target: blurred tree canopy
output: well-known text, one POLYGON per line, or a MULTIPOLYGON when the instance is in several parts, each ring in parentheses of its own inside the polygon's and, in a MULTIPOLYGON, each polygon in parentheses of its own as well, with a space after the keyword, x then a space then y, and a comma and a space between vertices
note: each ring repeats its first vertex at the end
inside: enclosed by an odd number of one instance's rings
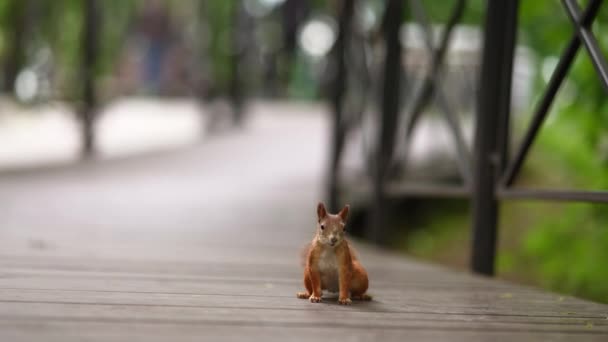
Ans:
MULTIPOLYGON (((45 48, 50 49, 57 75, 65 78, 57 84, 66 87, 64 97, 73 98, 75 89, 74 84, 78 76, 82 49, 81 40, 83 25, 83 0, 61 0, 47 1, 25 0, 7 0, 0 2, 0 52, 5 63, 11 54, 17 54, 20 60, 19 67, 32 62, 40 51, 45 48), (14 31, 20 26, 19 20, 24 20, 25 27, 22 33, 22 44, 16 44, 14 31), (22 16, 15 13, 22 13, 22 16)), ((130 22, 136 5, 136 1, 130 0, 103 0, 99 15, 102 21, 99 44, 101 56, 98 57, 97 74, 107 73, 112 67, 121 49, 126 30, 130 22)))

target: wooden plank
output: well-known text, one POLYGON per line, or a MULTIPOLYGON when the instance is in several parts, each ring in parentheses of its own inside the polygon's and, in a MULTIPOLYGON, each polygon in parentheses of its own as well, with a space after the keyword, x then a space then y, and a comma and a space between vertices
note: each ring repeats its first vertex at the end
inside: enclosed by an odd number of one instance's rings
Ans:
MULTIPOLYGON (((96 279, 100 278, 117 279, 155 279, 169 281, 234 281, 301 282, 302 270, 299 265, 277 265, 255 264, 244 265, 232 264, 216 264, 202 263, 187 271, 173 270, 162 271, 139 269, 123 269, 114 271, 109 269, 101 271, 97 268, 88 269, 85 265, 81 268, 63 267, 10 267, 4 266, 3 278, 34 278, 38 277, 55 278, 83 278, 96 279)), ((466 285, 470 287, 512 288, 507 283, 489 283, 472 277, 447 277, 441 272, 429 270, 417 272, 417 278, 408 277, 406 273, 401 272, 384 273, 384 268, 377 270, 370 265, 369 269, 371 275, 378 275, 373 283, 375 287, 398 287, 409 286, 442 287, 458 285, 466 285)))
POLYGON ((511 316, 479 316, 473 319, 468 315, 455 315, 383 312, 357 311, 334 304, 334 309, 330 311, 330 306, 318 305, 319 309, 299 310, 277 309, 268 306, 248 309, 240 308, 225 308, 174 306, 154 306, 75 304, 37 303, 4 303, 0 308, 0 320, 11 321, 67 321, 104 322, 117 324, 170 322, 176 324, 257 326, 278 326, 339 327, 353 329, 391 329, 396 330, 413 329, 442 330, 495 331, 566 331, 599 334, 608 334, 608 322, 605 318, 599 319, 559 318, 538 318, 511 316))
MULTIPOLYGON (((114 281, 133 280, 146 280, 172 282, 248 282, 301 284, 302 266, 293 264, 289 265, 244 264, 222 263, 207 263, 179 265, 171 263, 164 265, 160 263, 149 263, 148 267, 139 262, 131 265, 127 262, 120 266, 109 263, 105 268, 95 265, 91 266, 87 261, 83 261, 83 265, 79 266, 73 263, 64 265, 46 264, 31 266, 19 264, 15 265, 2 265, 2 279, 7 284, 17 281, 30 279, 35 280, 42 278, 58 280, 72 278, 77 278, 83 280, 105 279, 114 281)), ((533 291, 522 287, 515 287, 503 282, 494 282, 464 274, 444 271, 440 269, 427 267, 394 269, 372 265, 368 267, 372 279, 372 288, 397 289, 422 287, 430 289, 437 288, 447 288, 456 291, 461 288, 471 290, 490 288, 500 291, 508 291, 512 289, 518 291, 533 291), (416 277, 411 277, 412 273, 416 273, 416 277)))
POLYGON ((598 341, 605 342, 605 336, 599 334, 580 332, 510 331, 484 331, 482 336, 479 331, 455 330, 438 330, 419 329, 395 330, 357 329, 319 326, 312 329, 307 326, 240 326, 236 325, 222 326, 196 325, 197 324, 183 325, 166 322, 159 324, 142 323, 132 324, 127 328, 110 323, 100 322, 19 322, 6 325, 0 320, 0 325, 7 340, 16 342, 37 340, 66 342, 77 341, 194 341, 208 340, 213 341, 228 341, 243 340, 245 336, 267 341, 326 340, 347 341, 402 341, 406 338, 415 341, 461 341, 466 342, 478 340, 481 338, 498 342, 518 340, 549 340, 598 341))
MULTIPOLYGON (((149 305, 205 306, 231 308, 261 307, 266 303, 271 307, 307 309, 312 305, 300 300, 295 300, 294 292, 302 290, 298 281, 284 282, 272 282, 262 279, 255 281, 233 281, 229 280, 203 281, 164 280, 144 278, 140 279, 73 279, 36 277, 28 279, 29 289, 20 284, 27 282, 19 278, 12 280, 0 278, 0 303, 14 301, 83 303, 149 305), (38 284, 44 284, 45 288, 40 289, 38 284)), ((420 284, 413 286, 387 288, 382 286, 370 291, 376 297, 372 303, 360 303, 356 306, 366 308, 373 311, 396 312, 486 315, 541 316, 571 318, 576 317, 605 319, 607 315, 605 306, 580 301, 572 298, 540 293, 532 290, 512 288, 506 292, 504 288, 447 286, 427 287, 420 284)))

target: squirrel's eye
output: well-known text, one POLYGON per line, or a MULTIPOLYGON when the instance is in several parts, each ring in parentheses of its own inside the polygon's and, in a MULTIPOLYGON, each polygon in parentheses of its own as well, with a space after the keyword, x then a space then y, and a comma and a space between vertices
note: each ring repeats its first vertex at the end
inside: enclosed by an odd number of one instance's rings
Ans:
POLYGON ((324 228, 324 225, 320 225, 321 230, 324 230, 325 226, 324 228))

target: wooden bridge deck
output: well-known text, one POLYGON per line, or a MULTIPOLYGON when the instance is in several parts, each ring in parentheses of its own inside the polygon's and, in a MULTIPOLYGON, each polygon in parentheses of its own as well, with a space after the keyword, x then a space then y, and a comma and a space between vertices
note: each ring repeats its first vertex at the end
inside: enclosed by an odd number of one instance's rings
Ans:
POLYGON ((442 269, 359 244, 359 254, 371 277, 372 302, 340 306, 332 298, 321 304, 312 304, 294 297, 301 288, 300 249, 312 236, 315 206, 319 197, 327 129, 321 113, 296 114, 310 108, 266 107, 255 115, 249 130, 217 137, 190 149, 168 154, 38 171, 5 174, 0 179, 0 341, 147 341, 298 340, 339 339, 345 341, 374 340, 517 340, 608 340, 608 306, 442 269))

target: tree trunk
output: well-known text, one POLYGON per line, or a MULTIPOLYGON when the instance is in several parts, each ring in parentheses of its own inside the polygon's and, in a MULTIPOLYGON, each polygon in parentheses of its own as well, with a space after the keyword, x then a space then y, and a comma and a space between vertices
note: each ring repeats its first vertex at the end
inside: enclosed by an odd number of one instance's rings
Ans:
POLYGON ((82 40, 82 76, 83 86, 81 116, 82 140, 82 156, 86 158, 94 155, 95 144, 94 123, 97 104, 97 96, 95 86, 95 81, 99 41, 99 19, 98 14, 99 8, 99 4, 97 0, 86 0, 83 5, 84 18, 82 40))
POLYGON ((14 92, 15 82, 19 72, 23 66, 25 59, 25 41, 27 22, 27 11, 30 0, 12 0, 7 11, 9 15, 8 22, 9 31, 8 36, 9 38, 7 56, 4 62, 4 71, 3 90, 8 93, 14 92))

